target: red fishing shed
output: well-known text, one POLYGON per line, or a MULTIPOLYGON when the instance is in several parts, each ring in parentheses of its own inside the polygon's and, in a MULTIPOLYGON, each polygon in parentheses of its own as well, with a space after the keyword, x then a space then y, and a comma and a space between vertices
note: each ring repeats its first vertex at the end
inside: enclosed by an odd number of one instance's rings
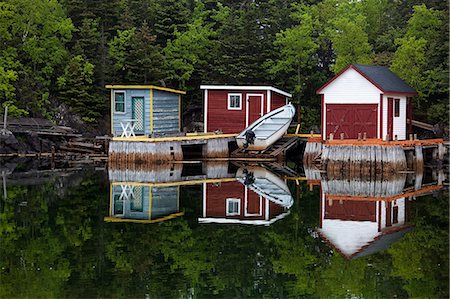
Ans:
POLYGON ((220 131, 224 133, 238 133, 245 129, 250 124, 266 113, 285 105, 293 98, 291 94, 276 88, 269 86, 241 86, 219 85, 201 85, 200 89, 204 90, 204 132, 220 131))

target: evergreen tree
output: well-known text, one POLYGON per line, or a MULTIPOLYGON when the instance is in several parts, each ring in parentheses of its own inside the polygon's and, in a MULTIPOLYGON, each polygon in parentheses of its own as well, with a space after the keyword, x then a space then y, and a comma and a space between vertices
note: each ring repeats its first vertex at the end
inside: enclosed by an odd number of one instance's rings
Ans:
POLYGON ((89 63, 83 56, 77 55, 72 58, 65 67, 63 75, 58 78, 59 98, 73 108, 74 112, 78 113, 83 116, 84 120, 88 122, 95 122, 100 115, 99 106, 101 106, 100 102, 105 102, 94 96, 93 80, 94 68, 93 64, 89 63))

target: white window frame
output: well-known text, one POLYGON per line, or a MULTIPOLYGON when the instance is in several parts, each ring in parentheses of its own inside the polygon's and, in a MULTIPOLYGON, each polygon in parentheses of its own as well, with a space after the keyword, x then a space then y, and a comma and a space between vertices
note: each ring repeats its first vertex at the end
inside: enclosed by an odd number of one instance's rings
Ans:
POLYGON ((241 199, 239 198, 227 198, 226 201, 226 216, 236 216, 240 215, 241 211, 241 199), (238 204, 238 212, 236 213, 230 213, 229 210, 229 206, 231 203, 235 203, 236 201, 238 204))
POLYGON ((228 93, 227 102, 227 109, 230 110, 242 110, 242 93, 228 93), (239 96, 240 99, 239 104, 240 104, 239 107, 231 107, 231 97, 233 96, 239 96))
POLYGON ((114 90, 113 97, 114 113, 117 114, 126 114, 126 91, 124 90, 114 90), (116 110, 116 93, 123 93, 124 95, 124 110, 123 112, 119 111, 116 110))

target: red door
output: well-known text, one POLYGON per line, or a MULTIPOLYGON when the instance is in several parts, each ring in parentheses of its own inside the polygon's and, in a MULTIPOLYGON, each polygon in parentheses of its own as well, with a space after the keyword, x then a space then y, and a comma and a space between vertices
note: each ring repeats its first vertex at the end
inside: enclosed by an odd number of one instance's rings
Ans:
POLYGON ((250 189, 248 187, 247 192, 247 198, 246 211, 246 215, 251 216, 262 216, 262 200, 260 196, 256 193, 250 189))
POLYGON ((349 201, 345 200, 341 202, 337 201, 333 201, 332 205, 328 205, 328 201, 325 201, 325 219, 335 219, 357 221, 367 221, 376 222, 376 201, 349 201))
POLYGON ((254 122, 255 121, 262 116, 262 95, 249 95, 247 99, 248 118, 248 122, 247 126, 254 122))
POLYGON ((361 136, 366 133, 367 138, 377 138, 377 118, 378 104, 326 104, 326 133, 327 139, 331 132, 333 134, 335 139, 339 139, 342 132, 344 135, 344 139, 358 139, 358 133, 361 133, 361 136))
POLYGON ((388 98, 388 110, 387 129, 387 133, 389 136, 389 140, 393 140, 393 121, 394 113, 393 115, 394 107, 394 99, 392 98, 388 98))

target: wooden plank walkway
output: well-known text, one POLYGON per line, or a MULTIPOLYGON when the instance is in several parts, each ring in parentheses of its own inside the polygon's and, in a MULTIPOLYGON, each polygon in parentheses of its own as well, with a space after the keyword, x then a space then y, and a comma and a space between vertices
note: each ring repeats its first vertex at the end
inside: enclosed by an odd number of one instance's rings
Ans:
POLYGON ((294 137, 288 136, 283 136, 283 137, 273 144, 273 145, 262 151, 247 151, 244 149, 239 148, 231 153, 231 158, 247 157, 260 158, 274 158, 284 153, 298 143, 299 137, 293 136, 294 137))

